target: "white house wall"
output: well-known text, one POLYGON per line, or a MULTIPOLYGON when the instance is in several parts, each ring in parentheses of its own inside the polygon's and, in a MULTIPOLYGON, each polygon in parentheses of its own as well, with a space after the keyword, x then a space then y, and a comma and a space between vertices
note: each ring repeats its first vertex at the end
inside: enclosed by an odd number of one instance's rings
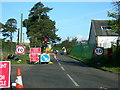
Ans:
POLYGON ((118 38, 118 36, 99 36, 97 37, 98 43, 98 47, 111 48, 112 44, 113 42, 115 46, 118 38))

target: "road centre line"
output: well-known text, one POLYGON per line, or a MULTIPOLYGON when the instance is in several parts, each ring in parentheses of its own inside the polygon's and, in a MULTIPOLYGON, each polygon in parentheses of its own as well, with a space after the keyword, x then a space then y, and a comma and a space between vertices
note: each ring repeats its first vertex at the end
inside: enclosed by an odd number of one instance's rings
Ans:
POLYGON ((61 66, 61 68, 64 72, 66 70, 61 66))
POLYGON ((72 77, 68 74, 67 75, 74 84, 74 85, 78 87, 79 86, 72 77))
POLYGON ((64 67, 59 63, 58 63, 62 70, 65 71, 64 67))
MULTIPOLYGON (((80 85, 78 85, 76 81, 75 83, 75 81, 67 72, 66 74, 73 83, 74 85, 78 87, 80 85)), ((64 67, 58 62, 59 65, 63 71, 65 71, 64 67)))

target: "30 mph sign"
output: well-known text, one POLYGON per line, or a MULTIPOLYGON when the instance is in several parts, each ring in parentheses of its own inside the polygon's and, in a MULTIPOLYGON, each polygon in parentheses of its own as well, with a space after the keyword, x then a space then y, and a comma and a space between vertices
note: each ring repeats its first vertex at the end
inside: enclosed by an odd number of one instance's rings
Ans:
POLYGON ((16 54, 24 54, 26 50, 24 46, 16 46, 16 54))
POLYGON ((101 47, 97 47, 94 49, 94 53, 98 56, 100 56, 104 54, 104 49, 101 47))

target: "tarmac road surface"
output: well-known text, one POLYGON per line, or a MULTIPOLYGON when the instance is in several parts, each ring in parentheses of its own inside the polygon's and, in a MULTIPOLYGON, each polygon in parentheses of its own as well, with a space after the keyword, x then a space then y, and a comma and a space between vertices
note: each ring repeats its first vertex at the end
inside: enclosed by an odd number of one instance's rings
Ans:
POLYGON ((58 60, 56 60, 51 57, 51 61, 53 61, 53 64, 40 64, 32 65, 28 64, 24 65, 12 65, 12 69, 11 78, 13 83, 16 77, 16 73, 17 67, 20 67, 22 72, 23 84, 25 88, 98 88, 103 90, 107 90, 109 88, 118 88, 118 74, 116 74, 108 72, 103 71, 89 66, 84 64, 83 63, 69 57, 61 55, 59 55, 57 56, 58 60))

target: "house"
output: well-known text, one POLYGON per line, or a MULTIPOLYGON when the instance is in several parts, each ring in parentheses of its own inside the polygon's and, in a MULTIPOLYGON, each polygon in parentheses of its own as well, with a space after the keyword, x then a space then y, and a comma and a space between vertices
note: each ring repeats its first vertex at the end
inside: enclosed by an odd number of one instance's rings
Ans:
POLYGON ((114 32, 111 31, 112 27, 108 25, 109 21, 110 20, 92 20, 91 23, 90 31, 89 36, 88 43, 91 44, 95 45, 95 46, 107 48, 111 48, 112 45, 116 45, 116 43, 118 39, 118 34, 114 32))

